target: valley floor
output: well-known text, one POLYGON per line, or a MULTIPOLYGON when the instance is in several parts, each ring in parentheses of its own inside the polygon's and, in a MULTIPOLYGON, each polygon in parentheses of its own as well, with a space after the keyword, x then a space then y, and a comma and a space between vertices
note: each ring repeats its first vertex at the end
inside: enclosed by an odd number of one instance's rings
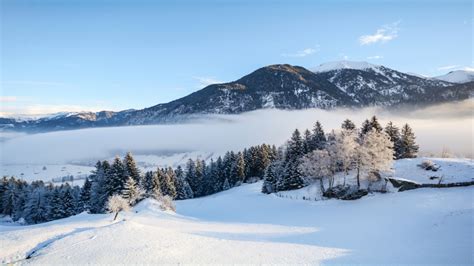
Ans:
POLYGON ((177 214, 161 211, 154 200, 145 200, 128 213, 121 213, 117 222, 112 222, 112 215, 90 215, 85 213, 68 218, 38 225, 24 226, 0 225, 0 263, 39 264, 66 264, 197 263, 260 263, 355 264, 469 264, 473 264, 473 230, 474 224, 473 187, 441 189, 420 189, 397 193, 375 194, 356 201, 324 200, 318 201, 290 200, 260 193, 261 182, 239 187, 207 197, 177 202, 177 214))

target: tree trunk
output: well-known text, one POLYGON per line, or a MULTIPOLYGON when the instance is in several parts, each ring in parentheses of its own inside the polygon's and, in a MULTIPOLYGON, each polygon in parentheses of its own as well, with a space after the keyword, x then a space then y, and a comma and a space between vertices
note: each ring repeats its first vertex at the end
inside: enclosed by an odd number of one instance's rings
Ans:
POLYGON ((113 220, 115 221, 117 217, 119 212, 116 212, 113 220))
POLYGON ((358 165, 357 170, 357 184, 359 190, 360 188, 360 168, 358 165))
POLYGON ((321 192, 324 193, 325 191, 322 177, 320 180, 320 184, 321 192))

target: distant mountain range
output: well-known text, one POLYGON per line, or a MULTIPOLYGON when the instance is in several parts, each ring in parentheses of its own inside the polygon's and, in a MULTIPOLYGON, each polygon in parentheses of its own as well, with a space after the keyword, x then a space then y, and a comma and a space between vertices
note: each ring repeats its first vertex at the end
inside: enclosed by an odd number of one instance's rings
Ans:
POLYGON ((400 72, 380 65, 375 65, 364 62, 339 61, 323 64, 311 71, 302 67, 283 64, 263 67, 233 82, 210 85, 185 97, 166 103, 139 110, 127 110, 118 112, 106 111, 96 112, 66 113, 30 120, 20 120, 9 118, 0 118, 0 127, 9 130, 36 132, 96 127, 174 123, 205 114, 234 114, 261 109, 273 108, 290 110, 311 108, 330 109, 339 107, 356 108, 371 106, 380 106, 390 108, 405 106, 423 106, 445 102, 464 100, 474 96, 474 76, 468 72, 451 72, 444 76, 436 78, 428 78, 400 72))

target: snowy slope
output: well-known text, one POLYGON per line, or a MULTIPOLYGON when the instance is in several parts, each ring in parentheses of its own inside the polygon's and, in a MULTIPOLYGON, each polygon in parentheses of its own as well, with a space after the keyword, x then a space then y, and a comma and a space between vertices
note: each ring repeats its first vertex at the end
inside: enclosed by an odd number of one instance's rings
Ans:
POLYGON ((440 76, 435 77, 436 79, 454 83, 464 83, 472 81, 474 81, 474 70, 455 70, 457 71, 452 71, 447 74, 440 76))
POLYGON ((471 238, 473 225, 472 187, 443 189, 422 189, 400 193, 379 194, 356 201, 345 201, 331 200, 314 202, 289 200, 259 193, 262 183, 246 185, 204 198, 177 202, 178 214, 166 213, 159 210, 154 201, 147 200, 126 214, 120 214, 118 222, 111 222, 112 215, 91 215, 85 214, 39 225, 27 226, 0 225, 0 263, 18 262, 23 263, 59 265, 70 264, 144 264, 170 263, 217 264, 231 263, 272 264, 326 264, 357 263, 378 265, 385 264, 472 264, 473 239, 471 238), (30 259, 24 260, 30 254, 30 259))
POLYGON ((366 70, 370 69, 378 72, 381 66, 362 61, 353 61, 343 60, 341 61, 336 61, 324 63, 313 69, 314 72, 326 72, 336 70, 347 69, 362 70, 366 70))

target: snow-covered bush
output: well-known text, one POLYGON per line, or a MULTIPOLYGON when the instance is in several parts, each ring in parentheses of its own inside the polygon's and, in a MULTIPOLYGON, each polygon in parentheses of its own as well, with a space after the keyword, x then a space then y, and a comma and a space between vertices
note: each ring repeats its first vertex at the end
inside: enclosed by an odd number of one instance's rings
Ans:
POLYGON ((126 211, 130 209, 129 201, 118 195, 113 195, 108 198, 107 205, 107 211, 108 209, 111 213, 115 213, 114 219, 115 221, 117 217, 119 212, 122 211, 126 211))
POLYGON ((173 200, 170 196, 166 195, 157 200, 159 201, 161 205, 160 206, 163 211, 169 210, 174 211, 176 211, 176 207, 173 200))
POLYGON ((423 160, 421 164, 417 165, 421 168, 428 171, 430 170, 433 171, 437 171, 439 169, 439 165, 435 164, 433 161, 429 160, 423 160))

